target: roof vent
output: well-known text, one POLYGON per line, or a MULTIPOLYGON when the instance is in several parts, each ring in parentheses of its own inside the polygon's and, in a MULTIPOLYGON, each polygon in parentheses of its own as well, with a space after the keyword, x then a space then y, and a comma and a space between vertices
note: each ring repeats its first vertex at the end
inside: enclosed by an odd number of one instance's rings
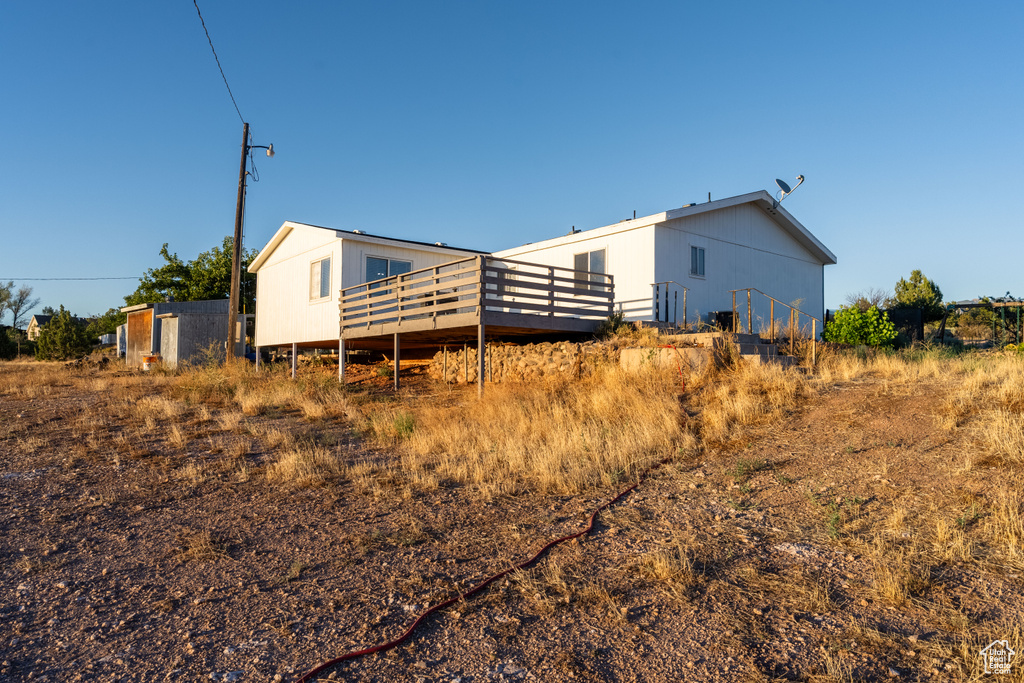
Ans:
POLYGON ((448 246, 448 243, 438 241, 434 243, 435 246, 446 247, 448 246))
POLYGON ((680 208, 688 208, 696 205, 696 203, 690 203, 688 204, 687 204, 680 208))
POLYGON ((356 229, 351 232, 354 234, 365 234, 364 231, 356 229))

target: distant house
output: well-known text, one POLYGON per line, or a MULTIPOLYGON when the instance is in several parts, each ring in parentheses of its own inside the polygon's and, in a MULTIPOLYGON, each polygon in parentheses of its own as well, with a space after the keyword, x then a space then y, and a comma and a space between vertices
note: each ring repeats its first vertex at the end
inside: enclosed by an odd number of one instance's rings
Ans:
MULTIPOLYGON (((43 315, 41 314, 32 316, 26 331, 27 338, 32 341, 38 340, 42 327, 51 321, 54 315, 43 315)), ((91 320, 77 317, 71 319, 83 327, 87 326, 91 320)))
MULTIPOLYGON (((713 323, 712 312, 732 310, 732 290, 752 287, 789 305, 799 301, 798 308, 822 320, 824 311, 823 266, 836 263, 836 257, 815 236, 766 192, 762 191, 684 207, 496 252, 497 257, 610 274, 614 277, 615 307, 627 320, 713 323), (682 287, 687 288, 685 322, 682 287)), ((756 310, 768 318, 767 300, 762 297, 756 310)), ((781 307, 775 312, 777 318, 787 315, 781 307)), ((740 304, 746 306, 746 292, 742 292, 740 304)))
POLYGON ((418 242, 286 221, 247 269, 257 275, 255 336, 257 345, 262 347, 292 345, 310 348, 337 348, 339 336, 339 293, 341 288, 381 279, 485 253, 474 250, 451 247, 441 243, 418 242))

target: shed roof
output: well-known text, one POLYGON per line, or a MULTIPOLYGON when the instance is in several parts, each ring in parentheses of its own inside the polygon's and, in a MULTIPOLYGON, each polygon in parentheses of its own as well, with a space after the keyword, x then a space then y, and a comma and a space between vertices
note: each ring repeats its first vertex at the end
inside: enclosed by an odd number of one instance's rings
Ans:
POLYGON ((377 244, 400 246, 405 245, 413 245, 424 248, 429 251, 444 252, 456 251, 471 254, 485 254, 489 252, 459 247, 454 247, 438 242, 433 243, 373 235, 360 231, 350 231, 291 221, 286 221, 248 267, 248 272, 255 273, 260 269, 278 246, 284 241, 291 232, 297 228, 309 228, 334 232, 338 238, 377 244))

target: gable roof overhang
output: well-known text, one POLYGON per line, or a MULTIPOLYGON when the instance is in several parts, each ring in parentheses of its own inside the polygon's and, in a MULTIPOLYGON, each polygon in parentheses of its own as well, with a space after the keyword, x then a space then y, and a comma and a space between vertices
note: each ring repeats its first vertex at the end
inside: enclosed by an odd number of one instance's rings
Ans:
POLYGON ((483 251, 451 246, 441 243, 431 243, 373 235, 360 231, 350 231, 291 221, 286 221, 278 230, 264 248, 260 252, 247 269, 251 273, 256 273, 266 262, 279 245, 286 239, 291 232, 298 228, 308 228, 333 232, 337 238, 369 243, 401 247, 407 247, 411 245, 427 250, 441 253, 460 252, 474 255, 490 253, 483 251))
POLYGON ((669 221, 749 203, 758 207, 786 232, 825 265, 836 264, 836 256, 766 191, 760 191, 683 207, 638 218, 625 220, 612 225, 582 231, 572 234, 495 252, 498 257, 512 253, 521 254, 543 248, 558 246, 664 223, 669 221))

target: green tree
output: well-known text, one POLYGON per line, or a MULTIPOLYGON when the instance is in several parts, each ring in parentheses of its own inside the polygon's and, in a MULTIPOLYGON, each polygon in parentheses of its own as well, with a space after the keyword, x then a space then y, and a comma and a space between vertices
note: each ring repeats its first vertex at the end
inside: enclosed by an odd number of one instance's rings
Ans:
POLYGON ((95 341, 102 335, 116 332, 117 327, 126 322, 127 315, 116 308, 110 308, 107 312, 91 321, 85 329, 90 338, 95 341))
POLYGON ((36 357, 41 360, 62 360, 83 355, 91 349, 92 343, 84 328, 64 307, 60 306, 59 312, 46 324, 41 327, 36 349, 36 357))
POLYGON ((864 345, 876 347, 888 347, 893 345, 898 333, 886 313, 871 305, 865 312, 854 306, 849 306, 840 309, 826 326, 823 335, 824 341, 854 345, 864 345))
MULTIPOLYGON (((175 253, 169 253, 167 242, 162 246, 160 253, 165 265, 147 270, 135 292, 125 297, 125 304, 129 306, 166 300, 169 296, 178 301, 194 301, 229 298, 233 241, 232 236, 226 236, 220 246, 201 253, 194 261, 185 262, 175 253)), ((242 271, 241 294, 244 310, 250 312, 254 310, 255 276, 246 272, 248 265, 259 253, 255 250, 242 251, 242 271)))
POLYGON ((0 285, 0 318, 2 318, 5 310, 10 312, 12 317, 11 327, 22 329, 28 324, 28 312, 38 304, 40 300, 32 297, 33 288, 25 286, 21 287, 15 291, 13 280, 4 285, 0 285))
POLYGON ((944 312, 941 289, 933 282, 923 275, 922 270, 912 270, 909 281, 902 278, 895 284, 894 303, 894 308, 921 308, 924 322, 929 322, 942 319, 944 312))

